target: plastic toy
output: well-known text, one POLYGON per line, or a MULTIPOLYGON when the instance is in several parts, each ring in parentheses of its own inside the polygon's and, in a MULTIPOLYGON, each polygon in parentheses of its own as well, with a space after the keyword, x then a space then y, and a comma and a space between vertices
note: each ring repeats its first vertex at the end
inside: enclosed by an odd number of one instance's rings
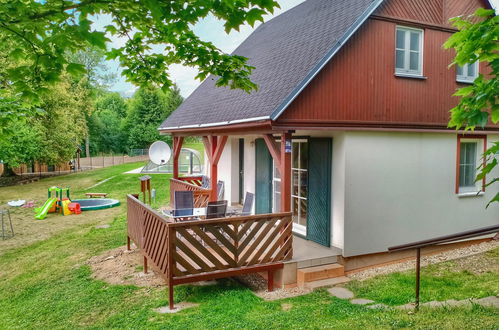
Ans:
POLYGON ((68 215, 72 214, 68 207, 71 202, 70 197, 70 192, 69 188, 62 188, 53 186, 53 187, 48 188, 48 199, 41 208, 35 208, 35 218, 39 220, 44 220, 48 213, 53 213, 58 212, 62 215, 68 215), (55 197, 51 197, 54 192, 55 197), (65 192, 66 197, 63 196, 65 192))
POLYGON ((46 219, 45 218, 52 208, 55 208, 56 202, 57 204, 57 199, 55 198, 49 198, 44 204, 43 206, 39 208, 35 208, 35 219, 40 220, 46 219))
POLYGON ((68 205, 69 210, 74 214, 81 214, 81 208, 79 203, 75 203, 73 202, 68 205))

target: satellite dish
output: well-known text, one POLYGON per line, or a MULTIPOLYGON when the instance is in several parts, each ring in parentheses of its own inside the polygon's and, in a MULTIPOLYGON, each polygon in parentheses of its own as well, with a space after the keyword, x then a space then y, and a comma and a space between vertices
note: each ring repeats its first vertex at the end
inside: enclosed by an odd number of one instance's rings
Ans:
POLYGON ((169 160, 171 156, 171 150, 169 146, 166 142, 162 141, 156 141, 150 146, 149 151, 149 158, 154 164, 158 165, 162 165, 166 164, 169 160))

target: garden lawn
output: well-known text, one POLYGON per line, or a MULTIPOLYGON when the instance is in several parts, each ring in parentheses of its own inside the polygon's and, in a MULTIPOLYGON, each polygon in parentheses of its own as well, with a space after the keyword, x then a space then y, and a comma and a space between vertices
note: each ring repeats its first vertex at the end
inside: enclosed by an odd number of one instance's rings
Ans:
MULTIPOLYGON (((254 295, 250 290, 230 279, 225 279, 212 286, 180 286, 175 289, 175 302, 186 301, 201 304, 174 314, 159 314, 153 309, 167 305, 167 293, 165 288, 142 288, 126 285, 112 285, 93 279, 90 268, 86 263, 89 258, 125 244, 126 234, 125 205, 121 205, 107 222, 110 228, 95 229, 95 221, 77 221, 77 216, 63 217, 73 221, 73 226, 35 243, 9 250, 0 255, 0 328, 10 329, 125 328, 172 328, 176 329, 237 328, 261 329, 286 328, 336 328, 340 329, 371 328, 497 328, 499 313, 497 309, 479 307, 426 310, 413 314, 397 310, 373 310, 331 297, 326 290, 319 290, 304 296, 269 302, 264 301, 254 295), (290 309, 283 310, 282 304, 287 304, 290 309)), ((124 202, 126 193, 138 192, 138 175, 122 174, 125 170, 136 168, 136 164, 127 164, 99 170, 44 180, 27 186, 0 189, 3 198, 5 191, 43 197, 46 187, 56 184, 70 185, 75 195, 79 197, 86 187, 116 174, 113 179, 99 186, 94 190, 107 192, 124 202)), ((373 296, 387 303, 390 296, 401 297, 392 304, 409 301, 412 295, 414 273, 408 272, 406 281, 396 281, 398 275, 390 275, 383 281, 378 278, 352 284, 352 289, 360 296, 367 297, 373 289, 373 296)), ((167 203, 169 175, 152 175, 153 187, 157 189, 159 198, 155 206, 167 203)), ((464 294, 485 289, 482 281, 471 281, 464 294)), ((441 294, 442 299, 452 298, 461 287, 457 286, 441 294)), ((423 274, 423 296, 429 285, 425 279, 429 273, 424 269, 423 274)), ((452 279, 455 275, 442 271, 441 278, 452 279)), ((100 211, 87 212, 89 217, 96 217, 100 211)))

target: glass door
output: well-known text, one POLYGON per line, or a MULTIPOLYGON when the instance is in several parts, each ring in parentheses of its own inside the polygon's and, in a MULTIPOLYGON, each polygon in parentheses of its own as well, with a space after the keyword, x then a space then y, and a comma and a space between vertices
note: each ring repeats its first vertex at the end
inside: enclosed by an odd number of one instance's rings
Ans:
POLYGON ((294 140, 292 147, 292 175, 291 198, 291 205, 294 225, 293 226, 293 230, 300 234, 306 236, 308 204, 308 193, 307 189, 308 185, 308 140, 294 140))
MULTIPOLYGON (((291 203, 293 222, 293 231, 301 235, 306 236, 308 201, 308 193, 307 189, 308 183, 308 142, 306 139, 292 140, 292 164, 291 174, 292 178, 291 195, 291 203)), ((272 182, 273 194, 273 212, 280 212, 281 188, 281 178, 278 169, 274 163, 273 170, 273 178, 272 182)))

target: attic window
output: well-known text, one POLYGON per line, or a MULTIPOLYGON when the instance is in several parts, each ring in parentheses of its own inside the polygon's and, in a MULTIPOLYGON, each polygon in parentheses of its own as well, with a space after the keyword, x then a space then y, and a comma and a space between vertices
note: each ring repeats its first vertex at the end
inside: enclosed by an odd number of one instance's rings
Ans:
POLYGON ((423 30, 419 29, 398 26, 396 29, 396 45, 395 56, 396 68, 395 72, 400 75, 417 76, 422 76, 423 34, 423 30))
POLYGON ((457 75, 456 79, 458 82, 469 83, 473 83, 476 78, 478 77, 478 73, 479 69, 478 62, 477 62, 470 64, 466 64, 462 67, 458 65, 456 67, 456 71, 457 75))

